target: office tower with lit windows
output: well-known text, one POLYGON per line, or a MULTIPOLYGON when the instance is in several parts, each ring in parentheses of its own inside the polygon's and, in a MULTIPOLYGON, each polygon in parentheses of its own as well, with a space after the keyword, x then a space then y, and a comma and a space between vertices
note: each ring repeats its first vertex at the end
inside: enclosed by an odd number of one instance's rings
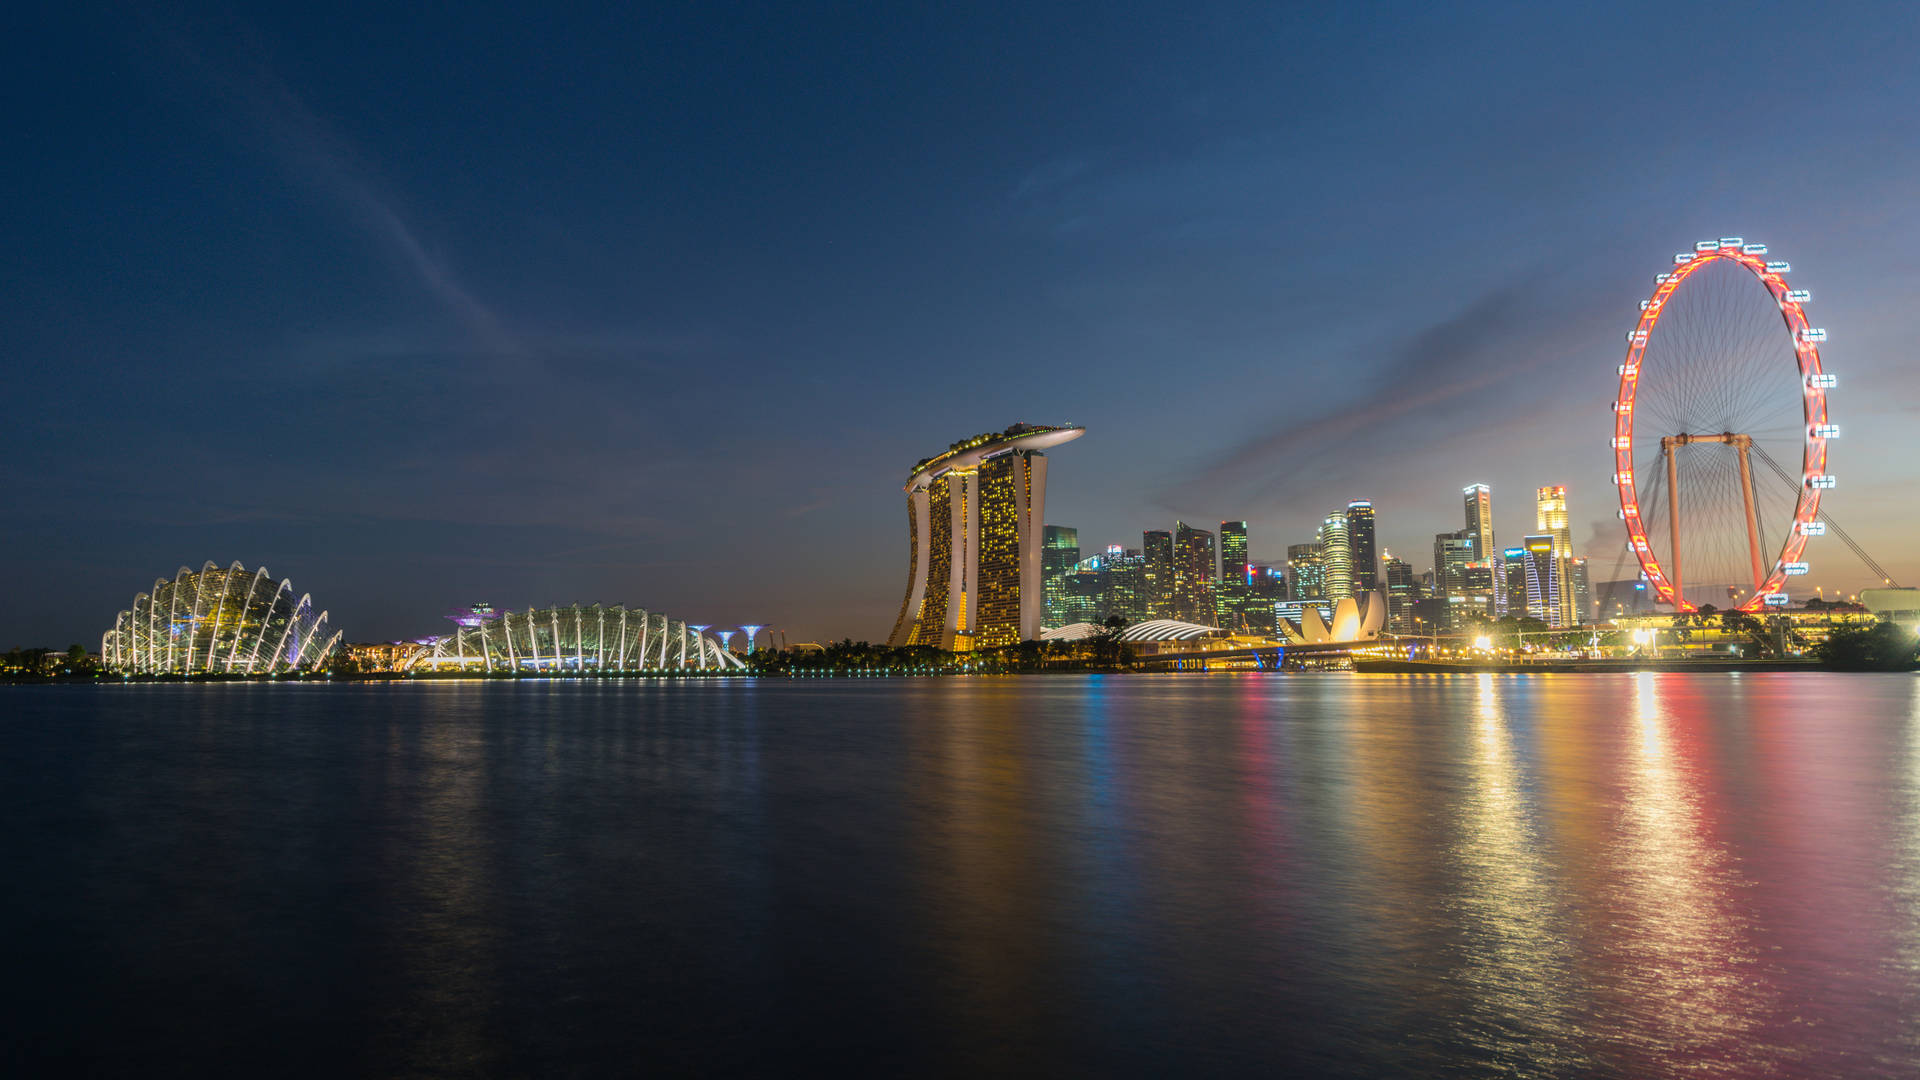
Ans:
POLYGON ((1474 562, 1493 564, 1499 560, 1500 550, 1495 545, 1490 486, 1478 482, 1463 489, 1465 509, 1465 530, 1475 541, 1474 562))
POLYGON ((1527 614, 1527 575, 1526 552, 1524 548, 1508 548, 1501 552, 1497 565, 1501 578, 1501 587, 1497 597, 1497 614, 1501 617, 1519 617, 1527 614))
POLYGON ((1475 563, 1476 539, 1466 530, 1435 534, 1433 565, 1434 580, 1432 590, 1433 596, 1448 596, 1462 585, 1464 569, 1475 563))
POLYGON ((1434 581, 1431 596, 1446 601, 1438 629, 1455 632, 1461 628, 1461 617, 1472 610, 1473 602, 1470 597, 1478 596, 1469 580, 1469 570, 1476 565, 1474 558, 1476 538, 1465 529, 1452 532, 1436 534, 1434 546, 1434 581))
POLYGON ((1220 580, 1223 584, 1245 584, 1249 582, 1248 567, 1248 532, 1247 521, 1221 521, 1219 535, 1221 567, 1220 580))
POLYGON ((1148 613, 1143 553, 1137 549, 1108 548, 1109 556, 1105 567, 1106 581, 1107 615, 1117 615, 1131 623, 1141 622, 1151 617, 1148 613))
POLYGON ((1244 580, 1236 581, 1225 577, 1218 583, 1215 602, 1216 614, 1214 625, 1234 631, 1266 633, 1273 629, 1272 616, 1274 602, 1284 599, 1285 574, 1273 567, 1249 564, 1244 580))
POLYGON ((1495 570, 1490 564, 1475 562, 1461 568, 1457 584, 1448 597, 1448 620, 1450 628, 1456 631, 1465 629, 1469 624, 1469 619, 1476 617, 1492 617, 1495 609, 1495 570))
POLYGON ((1320 527, 1319 542, 1322 552, 1324 580, 1324 599, 1335 602, 1353 595, 1353 564, 1345 512, 1336 512, 1327 516, 1320 527))
POLYGON ((1148 617, 1172 618, 1174 610, 1174 546, 1172 533, 1164 530, 1143 531, 1143 599, 1148 617))
POLYGON ((1559 591, 1557 605, 1558 622, 1553 625, 1575 625, 1571 575, 1572 554, 1566 492, 1565 486, 1544 486, 1537 489, 1536 504, 1536 533, 1552 536, 1555 544, 1555 557, 1558 561, 1557 578, 1559 591))
POLYGON ((1215 588, 1218 566, 1214 534, 1209 530, 1196 529, 1177 520, 1174 532, 1174 618, 1193 623, 1208 624, 1215 614, 1215 588))
POLYGON ((1045 616, 1043 621, 1047 626, 1056 628, 1069 624, 1065 605, 1067 577, 1074 572, 1080 557, 1076 528, 1046 525, 1043 530, 1043 541, 1041 551, 1045 616))
POLYGON ((927 645, 958 650, 1009 645, 1038 637, 1045 611, 1041 549, 1048 459, 1041 450, 1081 437, 1085 429, 1017 424, 1003 431, 975 436, 913 466, 905 486, 909 515, 909 582, 889 645, 927 645))
POLYGON ((1324 555, 1320 544, 1315 543, 1289 545, 1287 549, 1287 567, 1286 574, 1288 598, 1297 601, 1317 601, 1326 599, 1325 588, 1324 555))
POLYGON ((1420 599, 1416 576, 1411 565, 1387 552, 1383 558, 1383 572, 1388 613, 1387 623, 1389 632, 1397 634, 1413 633, 1413 605, 1420 599))
POLYGON ((1525 575, 1526 615, 1557 629, 1565 625, 1562 615, 1561 598, 1560 564, 1557 554, 1557 541, 1550 533, 1526 536, 1523 543, 1525 575))
POLYGON ((1084 571, 1077 568, 1066 576, 1063 586, 1061 625, 1066 626, 1076 623, 1102 623, 1105 618, 1104 582, 1101 574, 1096 571, 1084 571))
POLYGON ((1377 589, 1379 581, 1374 508, 1369 500, 1356 500, 1349 503, 1345 517, 1351 564, 1352 594, 1357 595, 1377 589))
POLYGON ((1572 603, 1569 625, 1583 625, 1594 619, 1588 568, 1588 561, 1586 557, 1574 556, 1568 562, 1572 603))
POLYGON ((1271 634, 1277 629, 1274 620, 1274 603, 1285 599, 1286 579, 1282 569, 1268 565, 1249 564, 1246 604, 1241 609, 1246 630, 1256 633, 1271 634))
POLYGON ((1075 620, 1099 623, 1115 615, 1131 623, 1141 621, 1148 617, 1144 607, 1144 557, 1142 552, 1111 545, 1101 552, 1083 559, 1076 569, 1080 574, 1092 574, 1096 580, 1091 590, 1094 600, 1091 610, 1075 620))

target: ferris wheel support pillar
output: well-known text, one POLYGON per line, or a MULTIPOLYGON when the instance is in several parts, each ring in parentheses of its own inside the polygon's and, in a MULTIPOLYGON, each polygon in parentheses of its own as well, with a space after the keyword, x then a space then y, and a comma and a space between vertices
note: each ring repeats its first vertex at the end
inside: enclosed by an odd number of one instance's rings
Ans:
POLYGON ((1674 606, 1676 611, 1685 611, 1685 605, 1681 573, 1680 528, 1677 476, 1677 449, 1681 442, 1662 439, 1662 448, 1666 458, 1669 506, 1671 573, 1674 606))
POLYGON ((1738 455, 1739 470, 1751 558, 1753 586, 1757 594, 1763 587, 1766 577, 1758 532, 1753 483, 1749 461, 1749 453, 1752 443, 1751 437, 1746 435, 1733 435, 1732 440, 1738 455))

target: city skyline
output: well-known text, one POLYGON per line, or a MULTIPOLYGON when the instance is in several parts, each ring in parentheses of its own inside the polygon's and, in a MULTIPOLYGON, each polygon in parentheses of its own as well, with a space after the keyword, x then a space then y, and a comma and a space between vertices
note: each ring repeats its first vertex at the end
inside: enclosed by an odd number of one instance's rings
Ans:
MULTIPOLYGON (((1388 612, 1385 629, 1397 634, 1468 633, 1471 619, 1534 618, 1556 630, 1605 620, 1586 557, 1566 537, 1567 487, 1552 484, 1534 488, 1536 525, 1547 524, 1552 566, 1543 573, 1529 561, 1528 546, 1503 548, 1495 542, 1492 486, 1478 482, 1462 487, 1464 527, 1434 533, 1432 565, 1424 568, 1393 556, 1389 548, 1369 554, 1377 519, 1372 499, 1356 499, 1323 519, 1313 541, 1261 538, 1265 546, 1284 546, 1285 558, 1276 559, 1252 543, 1246 520, 1221 520, 1219 554, 1212 555, 1212 533, 1176 521, 1174 531, 1143 529, 1140 549, 1113 542, 1080 547, 1080 529, 1057 523, 1045 525, 1042 570, 1046 626, 1056 628, 1118 617, 1126 621, 1166 618, 1246 633, 1272 633, 1282 619, 1298 624, 1303 602, 1329 611, 1340 600, 1376 592, 1388 612), (1360 577, 1369 562, 1380 569, 1371 585, 1360 577)), ((1626 614, 1654 612, 1654 596, 1641 580, 1626 599, 1626 614)), ((1634 586, 1632 577, 1600 584, 1634 586)))
MULTIPOLYGON (((554 14, 533 57, 504 9, 482 5, 458 22, 349 5, 322 22, 300 12, 130 17, 64 7, 28 13, 8 76, 25 104, 1 212, 20 273, 0 297, 13 415, 0 443, 15 468, 0 500, 0 557, 29 568, 0 607, 0 644, 93 642, 144 582, 207 558, 273 567, 322 597, 352 639, 412 637, 434 613, 484 597, 511 608, 624 602, 720 623, 773 623, 794 638, 884 638, 899 609, 897 472, 939 434, 1008 419, 1063 418, 1098 433, 1054 474, 1052 517, 1119 541, 1146 523, 1244 521, 1269 562, 1356 496, 1381 507, 1378 548, 1417 558, 1458 514, 1461 484, 1490 483, 1502 547, 1533 531, 1521 493, 1546 481, 1569 487, 1571 543, 1603 582, 1621 542, 1605 455, 1621 340, 1668 255, 1706 237, 1744 234, 1789 255, 1830 338, 1837 484, 1825 505, 1900 581, 1920 580, 1907 473, 1920 390, 1904 369, 1920 320, 1904 297, 1917 226, 1902 212, 1920 157, 1891 101, 1919 91, 1903 8, 1868 16, 1763 4, 1737 24, 1670 9, 1299 12, 1226 5, 1196 17, 1145 4, 1092 26, 958 10, 918 20, 880 9, 722 21, 708 12, 554 14), (1790 93, 1767 95, 1697 59, 1705 43, 1749 66, 1798 72, 1790 93), (1437 81, 1477 106, 1466 120, 1431 90, 1437 81)), ((1815 540, 1795 593, 1853 591, 1872 580, 1832 538, 1815 540)))

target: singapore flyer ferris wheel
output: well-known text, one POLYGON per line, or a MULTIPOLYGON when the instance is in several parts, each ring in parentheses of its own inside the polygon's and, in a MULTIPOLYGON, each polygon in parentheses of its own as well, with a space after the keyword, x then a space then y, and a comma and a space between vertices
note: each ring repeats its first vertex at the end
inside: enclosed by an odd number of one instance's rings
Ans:
POLYGON ((1699 242, 1657 277, 1620 365, 1613 438, 1614 476, 1629 545, 1657 602, 1684 613, 1708 603, 1750 612, 1788 603, 1787 579, 1809 572, 1803 554, 1809 538, 1828 530, 1819 508, 1822 494, 1836 485, 1827 467, 1828 442, 1840 433, 1829 417, 1827 394, 1836 380, 1822 368, 1820 349, 1827 332, 1810 324, 1804 311, 1812 295, 1787 283, 1788 263, 1738 236, 1699 242))

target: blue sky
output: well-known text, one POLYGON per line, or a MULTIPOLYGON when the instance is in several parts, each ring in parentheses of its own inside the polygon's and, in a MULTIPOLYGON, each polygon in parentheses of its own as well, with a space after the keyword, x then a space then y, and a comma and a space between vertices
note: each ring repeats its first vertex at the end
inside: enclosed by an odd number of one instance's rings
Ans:
MULTIPOLYGON (((1835 515, 1899 576, 1920 581, 1910 483, 1920 391, 1914 376, 1919 15, 1907 5, 1200 6, 693 5, 590 14, 484 4, 167 13, 89 4, 17 14, 0 75, 14 116, 0 188, 7 482, 0 500, 0 552, 17 571, 0 607, 0 645, 93 641, 134 593, 181 564, 238 560, 293 578, 356 640, 423 635, 463 603, 628 602, 708 623, 772 622, 796 638, 885 636, 905 577, 904 469, 955 439, 1020 420, 1085 424, 1088 436, 1053 453, 1048 515, 1092 543, 1137 543, 1141 529, 1246 517, 1256 557, 1276 557, 1350 497, 1375 500, 1383 542, 1425 567, 1434 531, 1459 527, 1461 486, 1491 482, 1502 539, 1529 531, 1534 486, 1568 484, 1577 541, 1608 566, 1618 546, 1608 474, 1613 370, 1653 274, 1694 239, 1740 233, 1790 258, 1832 339, 1835 515)), ((1865 574, 1839 546, 1809 549, 1816 583, 1858 588, 1865 574)))

